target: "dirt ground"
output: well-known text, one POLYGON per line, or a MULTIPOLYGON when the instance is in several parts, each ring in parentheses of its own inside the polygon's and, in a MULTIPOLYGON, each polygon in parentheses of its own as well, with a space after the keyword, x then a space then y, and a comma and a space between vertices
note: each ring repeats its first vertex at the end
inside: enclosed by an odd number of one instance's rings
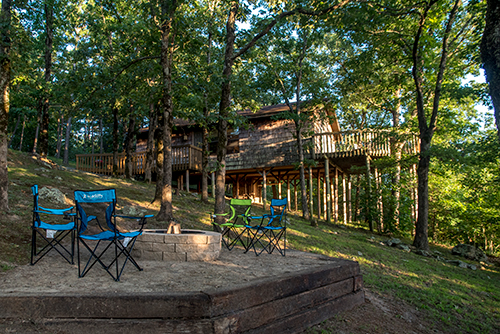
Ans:
MULTIPOLYGON (((49 256, 34 266, 24 265, 0 273, 0 295, 23 295, 55 293, 60 294, 71 294, 82 291, 90 291, 94 293, 113 291, 117 293, 126 292, 197 291, 231 285, 272 276, 280 275, 322 265, 334 260, 325 256, 289 250, 285 258, 276 254, 262 254, 257 258, 253 253, 243 254, 242 250, 236 249, 230 252, 226 250, 222 251, 219 260, 206 262, 172 262, 140 261, 144 269, 141 273, 128 264, 120 282, 116 282, 100 268, 94 268, 85 278, 78 278, 78 265, 71 265, 62 261, 54 255, 49 256)), ((354 333, 431 333, 440 332, 422 320, 422 314, 413 307, 402 302, 374 294, 365 289, 367 303, 350 311, 335 315, 330 319, 305 331, 304 333, 337 333, 341 334, 354 333)), ((0 333, 51 333, 43 324, 27 321, 15 322, 0 319, 0 333)))

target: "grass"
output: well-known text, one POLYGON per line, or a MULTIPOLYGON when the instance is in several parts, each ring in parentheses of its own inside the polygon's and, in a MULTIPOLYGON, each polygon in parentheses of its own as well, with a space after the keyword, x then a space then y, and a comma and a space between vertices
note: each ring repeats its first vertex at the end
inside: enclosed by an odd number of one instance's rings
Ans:
MULTIPOLYGON (((451 333, 500 333, 500 267, 470 262, 477 266, 478 270, 460 268, 432 258, 428 258, 387 246, 382 242, 389 237, 373 234, 361 227, 329 224, 320 221, 317 228, 293 213, 288 214, 289 223, 288 238, 289 248, 357 261, 360 265, 366 289, 378 294, 402 300, 423 312, 428 320, 434 324, 436 330, 451 333)), ((140 207, 154 214, 160 208, 149 203, 154 196, 155 186, 136 181, 117 178, 99 177, 87 173, 49 169, 29 155, 9 150, 9 197, 10 213, 0 214, 0 259, 1 271, 7 271, 19 264, 26 264, 29 260, 31 212, 32 206, 31 185, 38 184, 40 188, 47 186, 59 188, 70 199, 74 190, 100 189, 110 187, 116 188, 120 206, 131 205, 140 207)), ((181 223, 183 228, 211 229, 208 212, 213 211, 213 200, 208 204, 201 203, 199 196, 181 191, 178 196, 173 196, 173 206, 176 219, 181 223)), ((446 246, 431 245, 432 251, 440 251, 445 259, 457 259, 446 246)), ((149 219, 147 227, 166 228, 166 223, 149 219)), ((251 213, 256 215, 264 213, 261 208, 254 206, 251 213)), ((402 240, 411 245, 411 240, 402 240)), ((321 328, 321 333, 330 332, 321 328)))

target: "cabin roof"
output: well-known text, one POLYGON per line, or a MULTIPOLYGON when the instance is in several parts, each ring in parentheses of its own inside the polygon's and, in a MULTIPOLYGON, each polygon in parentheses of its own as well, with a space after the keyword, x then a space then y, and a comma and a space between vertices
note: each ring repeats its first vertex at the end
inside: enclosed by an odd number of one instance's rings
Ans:
MULTIPOLYGON (((258 110, 259 111, 254 112, 249 109, 238 111, 238 114, 251 120, 254 119, 260 119, 269 118, 277 115, 282 112, 290 110, 287 104, 276 104, 278 105, 265 106, 258 110)), ((177 127, 194 126, 195 122, 189 120, 176 118, 174 120, 174 125, 177 127)), ((340 127, 335 117, 334 117, 334 121, 331 122, 332 124, 333 131, 336 132, 340 131, 340 127)), ((327 109, 329 116, 336 116, 334 110, 327 109)), ((139 131, 142 132, 146 132, 150 129, 144 128, 139 131)), ((293 101, 292 105, 296 105, 293 101)))

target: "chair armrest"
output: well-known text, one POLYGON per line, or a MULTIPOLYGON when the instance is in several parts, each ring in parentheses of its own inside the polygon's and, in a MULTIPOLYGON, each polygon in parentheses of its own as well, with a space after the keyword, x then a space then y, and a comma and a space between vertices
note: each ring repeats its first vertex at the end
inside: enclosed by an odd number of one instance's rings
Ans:
POLYGON ((117 217, 131 219, 136 219, 138 220, 146 218, 150 218, 154 216, 154 215, 135 216, 118 215, 114 215, 117 217))
POLYGON ((59 215, 68 215, 72 216, 76 215, 76 213, 72 213, 67 211, 72 211, 74 207, 70 207, 65 209, 52 209, 39 206, 39 210, 34 210, 34 212, 41 213, 59 215))
POLYGON ((214 218, 218 216, 227 216, 229 213, 230 212, 222 214, 210 213, 212 219, 213 218, 214 218))
POLYGON ((146 221, 147 218, 150 218, 154 216, 155 215, 145 215, 140 217, 136 216, 117 215, 116 215, 114 216, 116 217, 128 219, 134 219, 138 221, 141 226, 141 231, 143 227, 147 222, 146 221))

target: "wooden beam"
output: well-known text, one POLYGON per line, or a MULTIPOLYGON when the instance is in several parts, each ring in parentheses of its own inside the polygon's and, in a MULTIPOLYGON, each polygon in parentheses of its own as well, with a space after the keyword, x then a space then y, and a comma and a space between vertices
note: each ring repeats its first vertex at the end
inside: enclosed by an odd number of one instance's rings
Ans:
POLYGON ((290 181, 290 177, 288 177, 287 180, 287 207, 289 211, 291 208, 291 191, 290 187, 291 183, 290 181))
POLYGON ((347 192, 348 198, 348 222, 351 223, 352 223, 352 183, 351 176, 352 175, 348 174, 348 188, 347 192))
POLYGON ((371 167, 370 166, 370 158, 367 154, 366 159, 366 169, 367 187, 366 191, 367 195, 367 199, 366 208, 367 215, 366 219, 368 220, 369 227, 371 232, 373 232, 373 223, 371 215, 371 211, 370 206, 372 201, 371 200, 371 190, 370 171, 371 167))
POLYGON ((263 192, 262 199, 263 209, 266 210, 267 210, 267 184, 267 180, 266 176, 271 170, 266 171, 264 168, 261 173, 260 171, 259 174, 262 176, 263 180, 262 185, 263 183, 263 192))
POLYGON ((215 198, 215 172, 212 172, 211 175, 212 192, 212 197, 215 198))
POLYGON ((335 223, 338 223, 339 214, 338 213, 338 197, 339 193, 338 184, 338 173, 339 171, 336 167, 335 171, 334 180, 334 217, 335 223))
POLYGON ((298 197, 297 186, 300 181, 296 179, 294 179, 294 208, 297 213, 298 209, 298 197))
POLYGON ((327 209, 326 211, 327 215, 327 219, 326 219, 328 223, 331 223, 331 194, 330 179, 329 164, 329 160, 326 156, 325 159, 325 184, 327 192, 326 194, 327 204, 327 209))
POLYGON ((310 165, 308 169, 309 177, 309 199, 310 213, 311 221, 313 218, 314 209, 313 200, 313 181, 312 168, 310 165))
POLYGON ((321 218, 321 183, 320 170, 318 167, 317 172, 317 198, 318 216, 318 220, 322 219, 321 218))

